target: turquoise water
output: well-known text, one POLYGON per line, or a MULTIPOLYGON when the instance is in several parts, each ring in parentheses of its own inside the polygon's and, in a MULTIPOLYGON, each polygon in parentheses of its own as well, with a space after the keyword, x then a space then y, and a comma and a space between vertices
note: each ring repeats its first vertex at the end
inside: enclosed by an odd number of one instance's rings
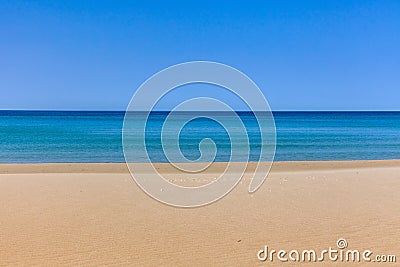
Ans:
MULTIPOLYGON (((0 163, 85 162, 124 162, 121 140, 124 112, 79 112, 49 111, 0 111, 0 163)), ((334 160, 379 159, 400 159, 400 112, 274 112, 275 121, 277 129, 277 148, 275 160, 279 161, 300 160, 334 160)), ((229 159, 230 151, 230 142, 226 132, 222 126, 208 119, 198 119, 184 127, 180 136, 180 146, 183 154, 189 159, 193 160, 199 157, 198 142, 205 137, 211 137, 218 146, 216 161, 225 161, 229 159)), ((167 114, 163 112, 157 112, 152 114, 147 128, 146 139, 149 155, 153 161, 162 162, 166 161, 160 141, 161 126, 167 114)), ((251 145, 250 160, 257 160, 260 147, 260 134, 256 123, 251 113, 239 113, 248 131, 251 145)))

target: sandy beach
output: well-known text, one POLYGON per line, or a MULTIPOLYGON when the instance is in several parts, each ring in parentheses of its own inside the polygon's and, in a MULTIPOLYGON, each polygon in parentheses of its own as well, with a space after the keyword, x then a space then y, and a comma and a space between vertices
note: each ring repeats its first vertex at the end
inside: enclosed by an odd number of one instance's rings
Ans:
MULTIPOLYGON (((247 172, 241 183, 227 196, 211 205, 192 209, 175 208, 159 203, 145 194, 131 178, 125 164, 0 164, 0 265, 69 265, 187 266, 310 266, 329 266, 334 264, 327 259, 323 262, 283 263, 278 260, 260 262, 256 254, 267 245, 270 249, 290 251, 312 249, 319 251, 332 247, 337 249, 336 241, 342 237, 348 242, 348 249, 371 250, 374 255, 397 255, 397 263, 337 262, 333 265, 354 266, 396 266, 400 259, 400 193, 400 161, 303 162, 275 162, 267 180, 255 194, 249 194, 247 190, 250 176, 247 172)), ((198 181, 188 180, 167 164, 158 164, 159 172, 164 172, 173 183, 188 185, 208 182, 223 167, 224 163, 215 163, 198 181)))

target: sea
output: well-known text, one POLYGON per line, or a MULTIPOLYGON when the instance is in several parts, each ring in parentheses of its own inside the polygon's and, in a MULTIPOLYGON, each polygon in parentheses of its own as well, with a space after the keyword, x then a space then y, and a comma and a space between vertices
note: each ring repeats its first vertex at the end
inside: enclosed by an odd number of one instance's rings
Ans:
MULTIPOLYGON (((0 114, 0 163, 60 163, 91 162, 125 162, 122 144, 122 129, 125 112, 120 111, 12 111, 2 110, 0 114)), ((276 146, 275 161, 317 161, 340 160, 371 160, 400 159, 400 112, 289 112, 280 111, 273 112, 276 128, 276 146)), ((229 161, 232 150, 228 133, 222 125, 210 119, 200 117, 190 122, 182 128, 179 137, 179 147, 183 155, 190 160, 197 160, 200 156, 199 143, 205 138, 210 138, 216 145, 217 150, 214 161, 229 161)), ((160 111, 151 113, 146 128, 146 149, 152 162, 169 162, 163 150, 161 134, 164 122, 169 113, 160 111)), ((247 130, 250 144, 249 161, 259 161, 261 142, 259 129, 252 112, 237 112, 247 130)), ((145 160, 138 156, 137 163, 145 160)))

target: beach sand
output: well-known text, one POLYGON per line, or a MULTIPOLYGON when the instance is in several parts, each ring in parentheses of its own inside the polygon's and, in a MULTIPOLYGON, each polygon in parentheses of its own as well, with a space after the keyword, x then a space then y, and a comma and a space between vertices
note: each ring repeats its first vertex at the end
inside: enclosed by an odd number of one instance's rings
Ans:
MULTIPOLYGON (((159 203, 145 194, 130 177, 125 164, 0 164, 0 265, 69 265, 194 266, 298 266, 299 263, 283 263, 278 260, 262 262, 257 259, 257 252, 267 244, 270 249, 299 250, 312 249, 319 251, 330 247, 337 249, 336 243, 339 238, 347 239, 348 249, 371 250, 374 254, 397 255, 397 263, 335 263, 334 266, 398 266, 400 258, 400 161, 352 161, 348 162, 285 162, 275 163, 267 180, 254 195, 247 192, 250 176, 247 172, 241 183, 227 196, 211 205, 192 209, 175 208, 159 203)), ((225 164, 215 164, 197 181, 189 180, 166 164, 158 164, 159 171, 166 173, 174 183, 187 185, 208 182, 225 164)), ((327 256, 323 263, 303 263, 302 266, 332 266, 327 256)))

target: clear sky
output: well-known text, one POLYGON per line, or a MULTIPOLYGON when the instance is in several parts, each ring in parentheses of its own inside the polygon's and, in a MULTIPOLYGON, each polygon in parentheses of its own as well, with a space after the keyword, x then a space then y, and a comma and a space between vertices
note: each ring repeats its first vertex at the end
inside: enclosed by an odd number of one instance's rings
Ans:
MULTIPOLYGON (((124 110, 136 88, 152 74, 170 65, 193 60, 209 60, 228 64, 244 72, 259 85, 274 110, 400 110, 400 1, 185 1, 0 1, 0 109, 64 109, 124 110)), ((191 96, 189 89, 186 94, 182 93, 178 97, 191 96)), ((213 88, 207 88, 204 92, 212 92, 213 88)))

